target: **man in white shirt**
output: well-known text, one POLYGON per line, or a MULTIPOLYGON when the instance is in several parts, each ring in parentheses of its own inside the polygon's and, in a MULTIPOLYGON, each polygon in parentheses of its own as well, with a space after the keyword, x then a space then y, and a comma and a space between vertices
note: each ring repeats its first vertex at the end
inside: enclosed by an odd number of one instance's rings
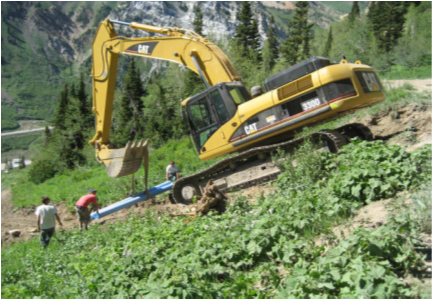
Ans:
POLYGON ((62 223, 57 213, 57 209, 52 205, 49 204, 51 200, 49 197, 43 196, 42 201, 43 205, 37 207, 35 213, 37 217, 37 223, 38 229, 41 233, 40 237, 40 241, 43 246, 46 247, 48 246, 51 238, 54 234, 55 230, 55 218, 62 227, 62 223))
POLYGON ((167 166, 166 171, 166 180, 175 181, 179 179, 179 170, 177 166, 175 165, 174 161, 171 161, 169 165, 167 166))

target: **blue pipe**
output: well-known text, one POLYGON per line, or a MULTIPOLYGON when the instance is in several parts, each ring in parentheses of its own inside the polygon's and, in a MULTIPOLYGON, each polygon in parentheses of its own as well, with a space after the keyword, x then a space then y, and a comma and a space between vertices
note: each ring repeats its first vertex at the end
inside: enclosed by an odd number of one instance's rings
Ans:
MULTIPOLYGON (((137 203, 142 201, 147 200, 147 196, 146 192, 142 192, 138 194, 120 201, 110 205, 104 208, 99 210, 99 215, 95 212, 92 213, 91 216, 92 219, 99 219, 106 216, 125 208, 127 208, 137 203)), ((173 182, 167 181, 155 187, 150 188, 149 191, 150 195, 153 197, 164 192, 171 190, 173 186, 173 182)))

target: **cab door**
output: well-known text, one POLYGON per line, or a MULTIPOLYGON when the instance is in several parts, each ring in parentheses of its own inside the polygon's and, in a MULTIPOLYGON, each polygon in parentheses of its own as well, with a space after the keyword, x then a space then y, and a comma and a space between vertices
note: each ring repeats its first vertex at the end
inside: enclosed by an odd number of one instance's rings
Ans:
POLYGON ((200 95, 196 98, 189 101, 188 106, 188 116, 190 123, 192 136, 197 149, 199 153, 203 146, 209 138, 220 126, 214 110, 212 106, 207 93, 200 95))

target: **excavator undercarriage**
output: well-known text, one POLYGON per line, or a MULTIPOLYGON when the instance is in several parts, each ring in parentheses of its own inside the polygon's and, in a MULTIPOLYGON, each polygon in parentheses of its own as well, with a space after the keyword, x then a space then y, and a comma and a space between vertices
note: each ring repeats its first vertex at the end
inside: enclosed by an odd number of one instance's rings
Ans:
POLYGON ((328 151, 335 153, 353 138, 357 137, 363 140, 372 140, 372 134, 368 127, 358 123, 352 123, 333 130, 321 130, 304 137, 266 146, 256 147, 235 156, 224 159, 215 164, 207 169, 192 175, 183 177, 176 181, 173 188, 173 198, 177 203, 190 204, 194 201, 194 197, 200 198, 207 183, 211 178, 215 186, 222 192, 232 192, 271 182, 275 180, 281 171, 271 157, 280 149, 287 153, 291 152, 307 139, 311 139, 317 146, 318 150, 328 151))

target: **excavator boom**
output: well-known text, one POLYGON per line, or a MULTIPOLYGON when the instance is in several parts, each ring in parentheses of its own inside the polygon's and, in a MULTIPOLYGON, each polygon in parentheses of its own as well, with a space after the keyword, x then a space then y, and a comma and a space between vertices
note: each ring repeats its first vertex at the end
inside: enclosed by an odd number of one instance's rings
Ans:
POLYGON ((105 19, 99 26, 92 47, 93 105, 92 109, 96 116, 96 134, 89 143, 95 147, 97 160, 105 164, 109 177, 119 177, 134 173, 140 168, 143 155, 147 149, 147 142, 142 141, 129 143, 125 148, 114 149, 109 141, 112 118, 113 101, 116 79, 118 59, 119 54, 124 54, 176 62, 190 69, 200 76, 209 88, 219 82, 239 81, 240 77, 227 57, 219 48, 204 38, 189 30, 177 28, 165 28, 135 23, 130 23, 105 19), (118 36, 114 28, 114 24, 126 25, 133 29, 165 35, 163 36, 129 38, 118 36))

